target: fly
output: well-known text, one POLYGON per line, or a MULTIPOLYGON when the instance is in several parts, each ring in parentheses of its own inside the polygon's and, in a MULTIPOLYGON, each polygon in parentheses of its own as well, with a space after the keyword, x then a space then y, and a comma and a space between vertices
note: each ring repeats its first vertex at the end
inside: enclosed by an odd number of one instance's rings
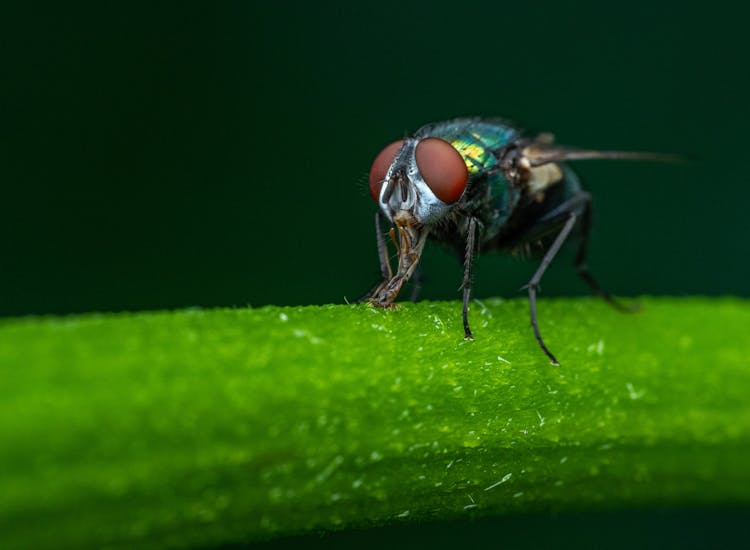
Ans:
POLYGON ((589 150, 555 145, 551 133, 528 138, 517 128, 500 119, 461 118, 424 126, 413 135, 387 145, 374 160, 369 176, 370 193, 379 208, 375 218, 377 243, 382 279, 363 299, 378 307, 392 306, 404 284, 414 275, 427 239, 452 247, 464 262, 464 272, 461 286, 463 297, 463 326, 466 339, 473 339, 468 317, 473 259, 478 252, 501 251, 518 253, 542 259, 527 286, 530 303, 530 318, 536 341, 554 366, 559 364, 543 340, 537 322, 536 304, 537 290, 543 274, 565 241, 574 233, 580 237, 575 263, 578 274, 595 293, 617 309, 630 310, 600 287, 585 265, 591 220, 591 196, 582 187, 578 177, 565 161, 596 159, 631 159, 670 160, 671 156, 639 152, 589 150), (383 218, 391 224, 390 235, 398 250, 398 267, 394 274, 389 260, 387 246, 381 226, 383 218))

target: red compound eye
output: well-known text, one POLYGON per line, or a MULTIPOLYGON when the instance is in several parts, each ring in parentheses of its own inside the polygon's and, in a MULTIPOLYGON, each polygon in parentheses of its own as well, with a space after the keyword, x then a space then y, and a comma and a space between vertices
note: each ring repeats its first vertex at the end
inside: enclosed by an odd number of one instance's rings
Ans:
POLYGON ((439 199, 447 204, 455 203, 462 195, 466 187, 468 179, 468 173, 465 162, 456 149, 447 142, 438 138, 428 138, 419 142, 415 151, 417 165, 425 182, 439 199))
POLYGON ((376 203, 378 202, 382 185, 387 172, 396 156, 403 145, 404 141, 400 140, 388 145, 381 151, 375 159, 372 165, 369 176, 369 184, 371 196, 376 203))

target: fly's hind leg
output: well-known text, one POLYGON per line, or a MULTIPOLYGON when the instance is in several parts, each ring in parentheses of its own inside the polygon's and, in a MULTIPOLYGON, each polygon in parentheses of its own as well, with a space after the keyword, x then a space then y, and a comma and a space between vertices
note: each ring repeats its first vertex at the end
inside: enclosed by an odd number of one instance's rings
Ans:
POLYGON ((581 219, 581 239, 578 251, 575 260, 575 267, 579 275, 586 283, 591 288, 592 292, 604 300, 613 307, 622 312, 635 312, 640 310, 639 304, 626 305, 624 304, 602 289, 585 264, 591 225, 591 204, 589 199, 585 204, 581 219))
POLYGON ((540 265, 527 285, 530 303, 530 310, 531 324, 536 338, 541 348, 548 357, 553 365, 559 365, 559 363, 553 354, 549 350, 543 340, 538 326, 536 312, 536 296, 537 288, 544 273, 569 235, 575 224, 578 216, 575 212, 570 212, 564 225, 552 244, 545 254, 540 265))

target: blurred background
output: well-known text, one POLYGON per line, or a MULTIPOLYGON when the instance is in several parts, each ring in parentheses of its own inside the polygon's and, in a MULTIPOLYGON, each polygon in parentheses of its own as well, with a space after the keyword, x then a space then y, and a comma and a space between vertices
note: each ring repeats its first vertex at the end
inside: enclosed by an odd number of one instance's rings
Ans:
MULTIPOLYGON (((750 225, 746 222, 750 193, 746 154, 750 73, 746 68, 745 15, 669 1, 641 8, 634 4, 577 4, 574 10, 559 2, 413 3, 330 3, 164 2, 146 5, 106 2, 87 5, 15 3, 0 6, 3 79, 0 106, 0 315, 226 306, 340 303, 360 297, 378 278, 372 203, 365 186, 370 164, 383 145, 426 123, 462 115, 500 115, 534 131, 552 130, 560 143, 586 147, 634 149, 684 153, 698 160, 686 165, 610 162, 577 163, 578 170, 594 196, 595 221, 589 265, 605 287, 618 294, 748 294, 750 225)), ((486 256, 477 264, 476 296, 517 296, 536 266, 500 256, 486 256)), ((457 299, 462 268, 448 253, 432 245, 425 254, 425 299, 457 299)), ((544 296, 589 293, 573 272, 569 252, 544 276, 544 296)))
MULTIPOLYGON (((618 294, 749 295, 750 177, 746 157, 749 124, 750 73, 747 66, 747 16, 714 3, 616 3, 512 2, 457 3, 439 0, 419 3, 227 2, 92 3, 84 7, 63 3, 2 2, 0 13, 0 316, 173 308, 341 303, 361 296, 378 278, 372 203, 365 184, 370 164, 383 146, 428 122, 464 115, 503 116, 533 131, 553 131, 561 143, 592 148, 635 149, 690 154, 696 161, 682 165, 612 162, 577 163, 577 168, 594 197, 594 229, 589 265, 605 287, 618 294)), ((739 540, 743 522, 731 516, 677 511, 636 518, 638 544, 681 539, 687 547, 739 540)), ((531 541, 530 547, 558 547, 538 527, 540 522, 572 540, 585 528, 593 537, 581 547, 618 546, 608 523, 586 516, 568 527, 542 520, 495 519, 472 533, 487 540, 531 541)), ((536 265, 500 256, 486 256, 477 263, 475 295, 516 297, 536 265)), ((434 245, 425 252, 425 298, 457 299, 462 268, 449 254, 434 245)), ((589 294, 572 270, 570 252, 555 263, 542 281, 545 296, 589 294)), ((438 545, 441 538, 415 526, 412 537, 438 545)), ((630 532, 631 516, 613 516, 622 533, 630 532)), ((385 531, 388 545, 403 539, 402 531, 385 531)), ((354 533, 358 545, 371 536, 354 533)))

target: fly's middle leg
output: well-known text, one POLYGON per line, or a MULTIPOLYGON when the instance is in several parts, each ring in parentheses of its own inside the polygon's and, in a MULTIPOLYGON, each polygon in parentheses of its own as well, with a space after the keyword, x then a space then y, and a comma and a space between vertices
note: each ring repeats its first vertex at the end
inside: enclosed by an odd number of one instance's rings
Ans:
POLYGON ((410 293, 409 301, 414 302, 418 300, 424 281, 424 277, 423 272, 421 266, 418 265, 414 271, 411 278, 412 284, 411 295, 410 293))
POLYGON ((465 339, 469 340, 473 340, 473 335, 470 328, 468 320, 468 307, 470 299, 472 276, 472 267, 473 257, 475 253, 475 243, 477 228, 477 219, 472 217, 469 222, 465 253, 464 274, 461 287, 463 291, 463 302, 462 313, 463 325, 465 333, 465 339))

